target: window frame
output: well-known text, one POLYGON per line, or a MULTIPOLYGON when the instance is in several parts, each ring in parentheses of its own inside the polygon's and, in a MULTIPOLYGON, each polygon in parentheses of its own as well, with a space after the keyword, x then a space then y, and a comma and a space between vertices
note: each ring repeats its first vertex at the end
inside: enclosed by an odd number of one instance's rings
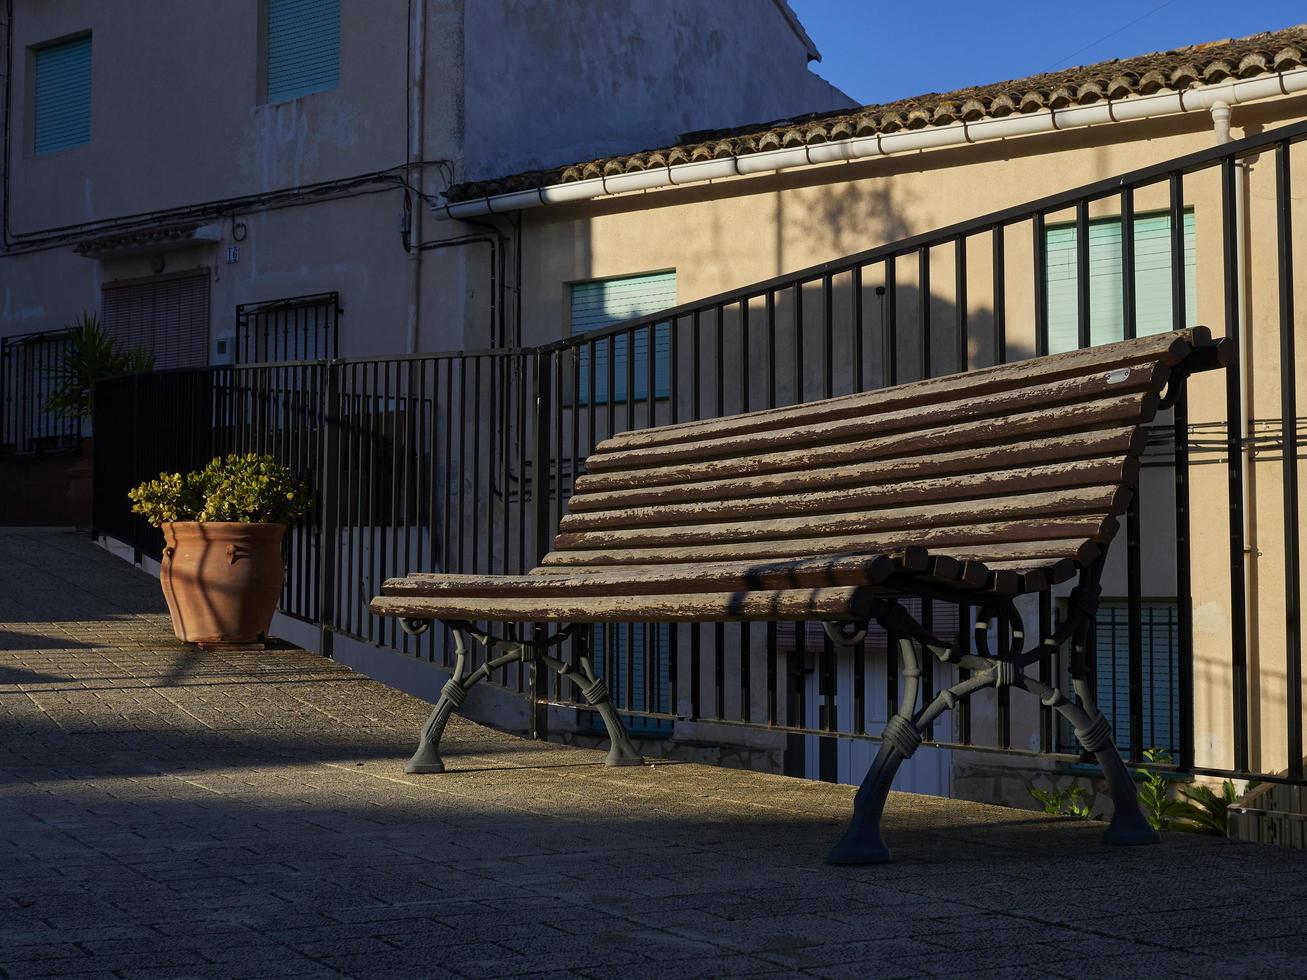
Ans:
POLYGON ((31 159, 51 157, 90 146, 94 133, 94 77, 95 49, 92 30, 86 29, 28 46, 25 71, 27 95, 24 100, 27 120, 23 135, 24 155, 31 159), (39 60, 43 53, 86 40, 89 46, 86 87, 87 91, 87 109, 86 138, 80 142, 43 150, 38 148, 39 60))

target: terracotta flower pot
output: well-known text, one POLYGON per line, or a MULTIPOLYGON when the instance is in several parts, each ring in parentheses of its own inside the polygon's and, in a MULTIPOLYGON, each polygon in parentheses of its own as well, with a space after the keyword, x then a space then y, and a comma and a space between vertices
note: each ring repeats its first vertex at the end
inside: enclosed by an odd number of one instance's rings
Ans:
POLYGON ((268 630, 283 585, 284 575, 281 547, 286 525, 276 524, 223 522, 165 522, 161 527, 166 541, 159 576, 177 638, 202 645, 247 644, 260 640, 268 630))

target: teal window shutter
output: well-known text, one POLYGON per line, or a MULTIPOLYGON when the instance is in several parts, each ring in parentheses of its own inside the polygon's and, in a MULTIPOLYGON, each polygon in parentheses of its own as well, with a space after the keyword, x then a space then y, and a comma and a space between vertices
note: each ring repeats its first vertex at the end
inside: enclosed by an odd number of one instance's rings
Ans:
POLYGON ((34 97, 34 153, 45 154, 89 143, 91 126, 91 70, 92 40, 90 34, 35 50, 34 97))
POLYGON ((340 21, 340 0, 266 0, 266 102, 279 102, 334 88, 339 84, 340 21))
MULTIPOLYGON (((1142 745, 1138 747, 1139 754, 1153 747, 1166 749, 1177 762, 1180 751, 1179 669, 1179 633, 1176 602, 1143 601, 1141 605, 1142 670, 1143 690, 1142 745)), ((1105 599, 1100 602, 1094 630, 1096 699, 1099 708, 1111 724, 1116 744, 1127 754, 1136 747, 1131 745, 1130 709, 1129 644, 1130 631, 1127 600, 1105 599)))
MULTIPOLYGON (((677 304, 676 275, 674 271, 571 285, 570 331, 573 336, 673 307, 677 304)), ((628 339, 625 334, 594 343, 594 397, 597 402, 608 400, 609 355, 611 350, 613 365, 613 401, 627 400, 628 339)), ((653 326, 654 374, 654 396, 660 398, 668 397, 670 390, 670 368, 671 328, 669 323, 660 323, 653 326)), ((633 398, 639 400, 648 398, 650 330, 646 328, 634 332, 633 398)), ((590 345, 584 345, 579 352, 579 396, 582 403, 590 402, 590 345)))
MULTIPOLYGON (((1170 231, 1170 215, 1165 213, 1136 216, 1134 230, 1137 334, 1142 336, 1172 329, 1170 231)), ((1121 223, 1119 217, 1092 221, 1089 226, 1090 334, 1094 346, 1119 340, 1124 336, 1121 264, 1121 223)), ((1058 225, 1046 229, 1048 289, 1047 294, 1048 351, 1055 354, 1078 347, 1077 303, 1077 235, 1075 225, 1058 225)), ((1195 228, 1193 211, 1187 211, 1183 218, 1185 301, 1186 326, 1196 324, 1195 228)))

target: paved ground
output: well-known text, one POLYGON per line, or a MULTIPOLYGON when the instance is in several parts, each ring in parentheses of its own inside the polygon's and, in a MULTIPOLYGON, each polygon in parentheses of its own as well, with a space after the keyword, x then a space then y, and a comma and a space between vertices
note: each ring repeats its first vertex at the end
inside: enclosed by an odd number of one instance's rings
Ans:
POLYGON ((0 531, 0 976, 557 976, 692 977, 738 974, 857 976, 1307 976, 1307 854, 1174 834, 1159 848, 1108 850, 1092 826, 976 804, 897 794, 889 802, 887 832, 901 859, 891 866, 832 870, 821 859, 847 814, 851 789, 686 764, 606 771, 597 752, 527 743, 465 722, 452 726, 446 743, 457 772, 415 779, 401 770, 426 706, 318 657, 292 650, 218 655, 188 650, 172 640, 155 582, 69 533, 0 531))

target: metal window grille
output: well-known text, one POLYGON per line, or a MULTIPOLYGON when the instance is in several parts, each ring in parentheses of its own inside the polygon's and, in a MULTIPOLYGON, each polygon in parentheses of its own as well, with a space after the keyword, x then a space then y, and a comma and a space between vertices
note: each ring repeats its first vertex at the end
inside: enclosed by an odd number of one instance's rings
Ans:
POLYGON ((339 315, 343 312, 337 291, 242 305, 236 307, 236 347, 235 358, 237 363, 320 360, 337 357, 339 315))
POLYGON ((60 330, 0 339, 0 455, 35 455, 76 451, 81 422, 75 417, 49 409, 48 403, 58 386, 64 359, 70 345, 70 331, 60 330))

